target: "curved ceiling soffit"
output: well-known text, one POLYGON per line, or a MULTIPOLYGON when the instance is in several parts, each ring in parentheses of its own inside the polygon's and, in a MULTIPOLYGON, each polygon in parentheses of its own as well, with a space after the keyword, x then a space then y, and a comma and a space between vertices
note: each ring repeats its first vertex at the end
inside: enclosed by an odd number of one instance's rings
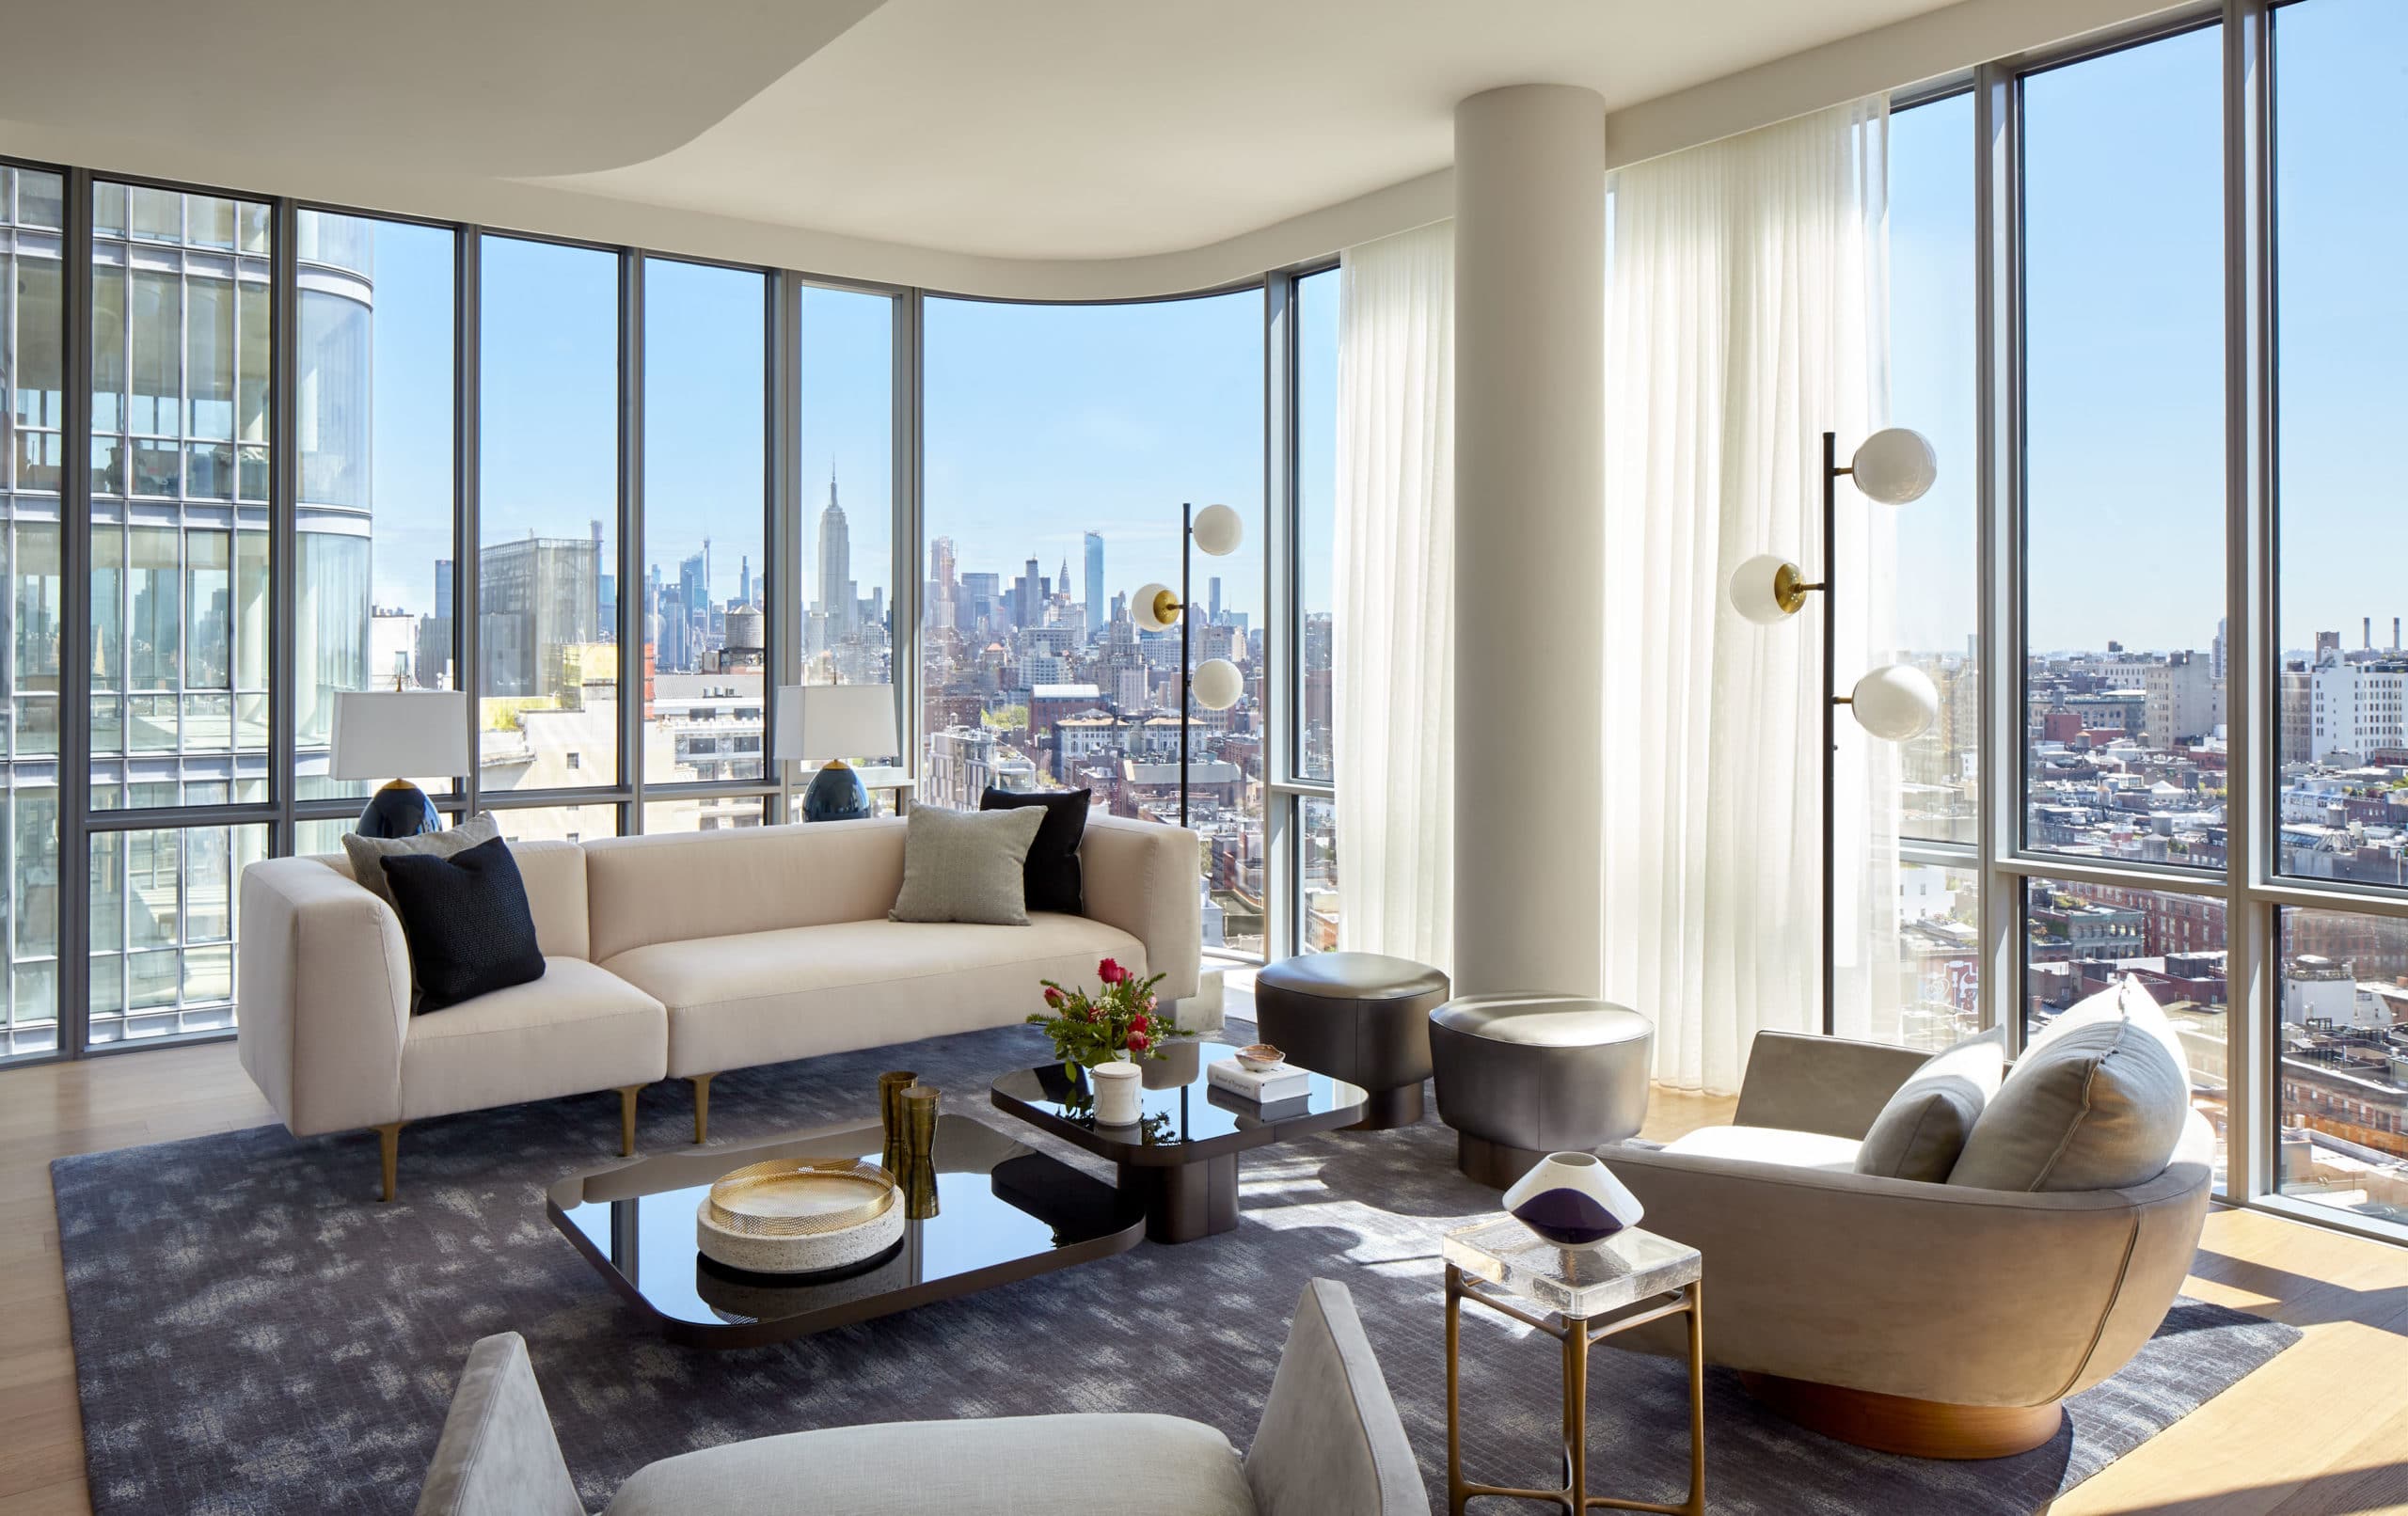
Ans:
POLYGON ((7 115, 24 122, 71 129, 88 123, 94 103, 88 71, 39 67, 41 57, 110 58, 113 131, 243 151, 293 138, 296 121, 306 122, 309 155, 415 171, 501 177, 562 175, 604 170, 655 159, 691 141, 849 29, 883 0, 421 0, 349 7, 307 0, 235 0, 216 5, 159 6, 151 0, 82 0, 27 8, 8 24, 13 59, 7 115))

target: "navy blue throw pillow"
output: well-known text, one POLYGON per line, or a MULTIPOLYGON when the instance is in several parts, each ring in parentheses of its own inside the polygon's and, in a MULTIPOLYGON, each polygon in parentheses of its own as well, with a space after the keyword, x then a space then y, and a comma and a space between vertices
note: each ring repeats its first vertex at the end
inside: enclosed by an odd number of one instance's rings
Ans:
POLYGON ((498 989, 536 980, 547 971, 521 876, 505 842, 499 837, 449 856, 392 854, 381 859, 401 922, 420 995, 415 1013, 437 1011, 498 989))
POLYGON ((981 812, 1041 806, 1046 813, 1025 858, 1023 872, 1025 909, 1080 914, 1084 912, 1082 866, 1079 853, 1091 800, 1091 790, 1020 793, 989 786, 981 796, 981 812))

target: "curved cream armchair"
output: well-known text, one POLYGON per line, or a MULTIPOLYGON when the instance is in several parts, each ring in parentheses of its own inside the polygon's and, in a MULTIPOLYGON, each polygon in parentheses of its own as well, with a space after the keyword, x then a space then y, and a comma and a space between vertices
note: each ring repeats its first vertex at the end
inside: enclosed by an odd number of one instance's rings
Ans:
MULTIPOLYGON (((1991 1457, 2026 1449, 2055 1435, 2062 1399, 2116 1372, 2158 1328, 2190 1269, 2211 1191, 2211 1134, 2196 1114, 2177 1160, 2155 1178, 2131 1189, 2067 1192, 2012 1192, 1858 1175, 1847 1164, 1883 1102, 1924 1061, 1916 1050, 1814 1036, 1762 1032, 1753 1046, 1733 1127, 1694 1133, 1679 1152, 1616 1144, 1597 1151, 1643 1203, 1647 1228, 1698 1246, 1703 1255, 1705 1350, 1709 1361, 1739 1370, 1758 1399, 1814 1429, 1863 1445, 1929 1457, 1991 1457)), ((1652 1351, 1677 1352, 1682 1344, 1639 1331, 1622 1340, 1652 1351)))

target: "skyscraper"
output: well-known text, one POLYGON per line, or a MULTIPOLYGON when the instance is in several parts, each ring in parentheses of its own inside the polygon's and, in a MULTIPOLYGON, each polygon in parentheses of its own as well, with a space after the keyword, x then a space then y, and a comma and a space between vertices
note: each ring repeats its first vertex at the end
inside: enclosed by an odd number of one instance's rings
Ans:
POLYGON ((754 604, 749 560, 749 553, 740 556, 737 599, 738 605, 751 606, 754 604))
POLYGON ((820 518, 818 537, 818 593, 815 608, 827 617, 827 639, 832 643, 841 640, 849 632, 855 612, 850 578, 848 525, 838 500, 836 479, 832 466, 829 499, 820 518))
POLYGON ((1084 545, 1085 563, 1085 624, 1090 640, 1100 633, 1104 622, 1106 591, 1104 581, 1104 543, 1101 533, 1090 530, 1085 534, 1084 545))

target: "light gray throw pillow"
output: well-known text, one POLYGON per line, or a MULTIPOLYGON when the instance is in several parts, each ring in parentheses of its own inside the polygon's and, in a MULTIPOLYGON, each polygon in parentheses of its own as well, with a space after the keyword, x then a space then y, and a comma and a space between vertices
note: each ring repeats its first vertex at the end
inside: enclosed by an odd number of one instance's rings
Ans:
POLYGON ((1976 1124, 1947 1182, 1956 1185, 2017 1192, 2070 1192, 2125 1188, 2147 1182, 2165 1170, 2182 1136, 2189 1113, 2188 1079, 2157 1037, 2139 1020, 2121 1019, 2089 1024, 2061 1034, 2020 1059, 1976 1124))
POLYGON ((1027 925, 1023 869, 1028 851, 1047 813, 1042 806, 984 812, 956 812, 916 805, 907 816, 904 879, 890 919, 900 922, 1027 925))
POLYGON ((395 905, 382 867, 382 858, 398 854, 449 857, 499 837, 498 824, 489 813, 482 813, 452 828, 400 838, 368 838, 356 832, 344 834, 341 840, 356 881, 391 907, 395 905))
POLYGON ((1866 1133, 1853 1164, 1856 1173, 1934 1183, 1946 1182, 1985 1108, 2000 1089, 2004 1071, 2004 1031, 1994 1029, 1934 1054, 1889 1098, 1866 1133))

